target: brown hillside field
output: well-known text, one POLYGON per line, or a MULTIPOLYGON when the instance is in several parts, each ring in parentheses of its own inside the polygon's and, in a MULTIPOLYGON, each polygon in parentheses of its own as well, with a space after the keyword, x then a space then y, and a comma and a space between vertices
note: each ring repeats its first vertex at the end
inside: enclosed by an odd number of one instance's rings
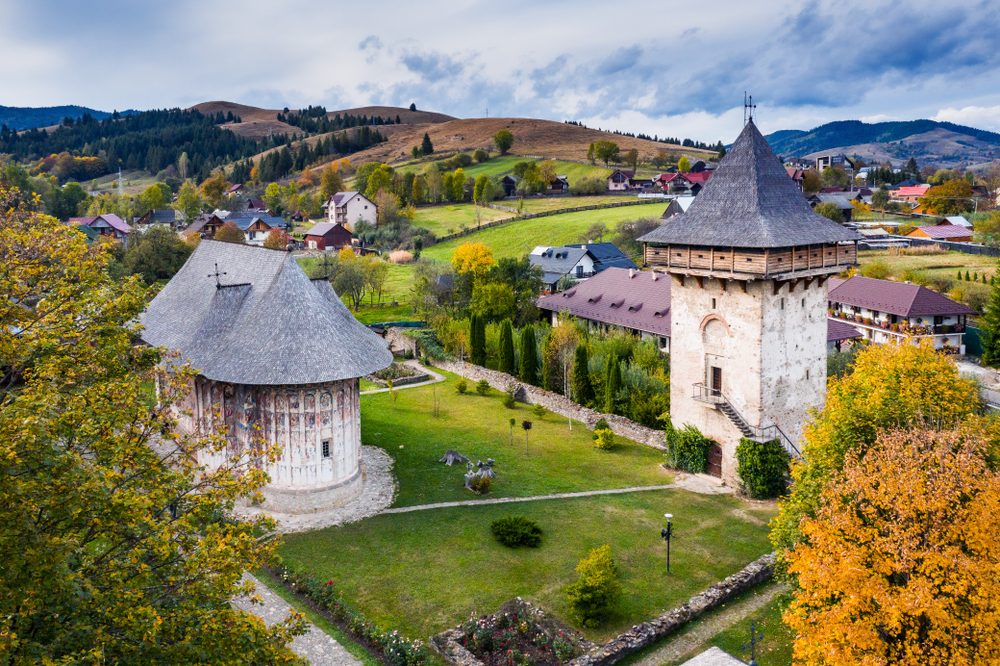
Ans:
MULTIPOLYGON (((241 118, 241 123, 226 123, 221 126, 241 136, 252 138, 263 138, 273 134, 289 134, 301 132, 299 128, 277 120, 276 116, 282 110, 276 109, 266 109, 225 101, 213 101, 197 104, 191 108, 206 114, 224 113, 231 112, 241 118)), ((402 124, 419 123, 423 124, 443 122, 454 119, 453 117, 433 112, 411 111, 407 108, 384 106, 370 106, 330 111, 328 115, 348 113, 354 115, 375 115, 394 119, 398 115, 402 124)))
POLYGON ((494 151, 493 134, 506 127, 514 134, 515 141, 510 153, 527 156, 541 156, 554 159, 585 160, 589 143, 601 140, 609 140, 618 144, 622 152, 635 148, 643 159, 651 159, 660 151, 685 154, 700 159, 715 157, 714 151, 707 151, 633 138, 550 120, 525 118, 478 118, 474 119, 458 119, 431 125, 389 126, 393 129, 387 141, 351 156, 352 162, 359 164, 372 161, 394 162, 410 158, 412 147, 420 144, 424 131, 429 134, 436 152, 472 151, 478 148, 494 151))

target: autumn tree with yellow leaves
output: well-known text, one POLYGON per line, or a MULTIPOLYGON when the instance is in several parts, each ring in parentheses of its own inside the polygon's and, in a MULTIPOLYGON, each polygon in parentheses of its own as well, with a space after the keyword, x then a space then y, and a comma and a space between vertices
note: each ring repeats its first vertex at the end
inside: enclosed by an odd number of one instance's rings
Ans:
MULTIPOLYGON (((241 575, 262 566, 275 550, 266 520, 238 521, 232 513, 236 501, 254 497, 266 482, 266 475, 246 457, 233 458, 216 470, 203 471, 196 456, 205 449, 223 450, 225 436, 198 438, 179 432, 173 407, 193 378, 191 371, 161 372, 160 353, 139 343, 137 318, 149 297, 137 276, 115 281, 108 276, 109 244, 88 245, 79 231, 37 213, 39 200, 25 203, 17 192, 0 188, 0 560, 0 663, 289 663, 296 660, 286 646, 302 620, 294 618, 268 628, 260 619, 229 606, 234 595, 250 590, 241 575), (151 395, 155 380, 158 400, 151 395)), ((250 453, 268 459, 276 453, 264 444, 250 453)))
POLYGON ((995 664, 1000 652, 1000 489, 1000 473, 988 463, 990 443, 980 427, 967 426, 949 430, 899 430, 881 434, 866 451, 855 449, 847 452, 842 471, 820 494, 820 508, 800 525, 804 541, 787 555, 787 564, 799 583, 783 620, 798 634, 794 642, 795 663, 832 665, 889 664, 908 666, 995 664))
POLYGON ((491 249, 482 242, 467 242, 458 246, 454 252, 451 260, 452 266, 456 273, 482 277, 495 263, 491 249))

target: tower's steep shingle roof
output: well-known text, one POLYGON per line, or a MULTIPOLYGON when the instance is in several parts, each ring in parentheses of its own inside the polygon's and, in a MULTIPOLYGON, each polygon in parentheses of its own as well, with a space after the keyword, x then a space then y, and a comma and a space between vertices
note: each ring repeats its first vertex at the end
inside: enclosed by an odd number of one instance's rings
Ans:
POLYGON ((325 281, 311 281, 288 253, 203 239, 192 256, 149 305, 142 317, 144 342, 180 352, 205 377, 219 381, 253 385, 312 384, 363 376, 388 366, 392 358, 384 341, 355 319, 325 281), (216 264, 223 288, 216 288, 216 264))
POLYGON ((856 233, 814 212, 752 121, 745 127, 708 182, 686 212, 672 217, 661 226, 638 240, 646 243, 751 248, 772 248, 859 240, 856 233))

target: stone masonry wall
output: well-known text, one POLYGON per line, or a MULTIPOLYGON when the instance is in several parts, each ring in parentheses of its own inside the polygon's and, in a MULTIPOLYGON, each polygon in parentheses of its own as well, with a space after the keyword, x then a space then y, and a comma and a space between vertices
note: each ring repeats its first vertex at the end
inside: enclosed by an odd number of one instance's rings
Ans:
POLYGON ((652 620, 639 624, 586 654, 569 662, 569 666, 605 666, 616 663, 625 657, 647 647, 678 630, 686 624, 710 610, 773 577, 775 556, 772 552, 752 562, 743 569, 691 598, 685 603, 652 620))
POLYGON ((597 411, 577 404, 564 396, 522 382, 515 377, 502 372, 463 362, 449 361, 439 361, 438 366, 445 370, 462 376, 474 382, 484 379, 494 388, 505 390, 512 386, 516 388, 519 397, 532 404, 539 404, 551 411, 587 424, 591 429, 601 417, 605 419, 615 434, 648 446, 662 450, 666 449, 664 431, 646 427, 619 415, 601 413, 597 411))

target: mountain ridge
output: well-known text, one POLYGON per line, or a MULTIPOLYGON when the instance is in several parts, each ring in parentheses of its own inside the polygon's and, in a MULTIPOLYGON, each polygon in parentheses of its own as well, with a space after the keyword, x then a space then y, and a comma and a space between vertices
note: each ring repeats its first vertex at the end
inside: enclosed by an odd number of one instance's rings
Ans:
POLYGON ((13 130, 20 130, 45 127, 59 124, 65 117, 70 117, 76 120, 87 113, 99 121, 111 116, 113 112, 108 112, 77 105, 63 105, 44 107, 17 107, 0 105, 0 125, 4 125, 13 130))

